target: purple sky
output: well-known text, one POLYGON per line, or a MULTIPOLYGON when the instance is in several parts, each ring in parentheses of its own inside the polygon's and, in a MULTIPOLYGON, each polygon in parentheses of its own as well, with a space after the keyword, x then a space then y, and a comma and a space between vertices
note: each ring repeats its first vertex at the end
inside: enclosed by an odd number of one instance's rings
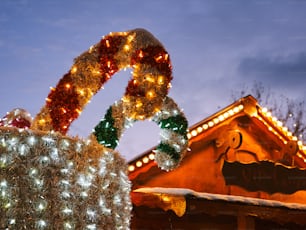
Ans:
MULTIPOLYGON (((0 116, 4 116, 6 112, 18 106, 27 110, 34 116, 44 104, 49 91, 49 86, 55 86, 59 80, 70 68, 75 58, 110 32, 123 31, 141 27, 150 31, 161 41, 169 53, 172 61, 174 77, 169 95, 173 98, 184 111, 191 125, 214 113, 232 102, 232 91, 238 91, 243 86, 251 86, 255 80, 261 82, 272 91, 283 94, 293 99, 301 100, 306 99, 306 39, 306 1, 298 0, 260 0, 254 1, 216 0, 191 0, 187 1, 165 0, 146 1, 140 0, 111 1, 97 0, 13 0, 0 0, 0 68, 1 72, 0 97, 1 101, 0 116)), ((120 99, 124 92, 129 78, 128 72, 121 72, 105 85, 105 89, 99 92, 83 112, 80 118, 72 124, 69 134, 87 137, 93 128, 104 115, 107 108, 116 100, 120 99)), ((134 157, 157 144, 159 129, 153 122, 137 122, 134 127, 126 131, 120 142, 118 151, 128 160, 134 157)))

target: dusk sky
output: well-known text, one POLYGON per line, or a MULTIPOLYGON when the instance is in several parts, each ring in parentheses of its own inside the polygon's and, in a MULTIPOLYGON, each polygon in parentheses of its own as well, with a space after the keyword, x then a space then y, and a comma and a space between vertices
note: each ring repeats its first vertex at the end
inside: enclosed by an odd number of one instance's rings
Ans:
MULTIPOLYGON (((0 118, 14 108, 24 108, 34 117, 45 103, 45 99, 49 93, 51 86, 55 86, 62 76, 69 71, 75 58, 110 32, 124 31, 136 28, 145 28, 160 40, 170 55, 173 67, 173 81, 169 94, 184 111, 190 125, 194 124, 232 103, 232 93, 246 86, 251 87, 256 80, 272 91, 297 100, 306 100, 306 0, 259 0, 255 1, 221 0, 190 0, 186 1, 168 0, 115 0, 109 1, 95 0, 0 0, 0 68, 1 72, 0 97, 1 101, 0 118)), ((86 138, 105 113, 107 108, 122 97, 131 74, 127 71, 116 74, 92 100, 78 119, 71 126, 69 134, 86 138)), ((153 122, 139 122, 126 131, 119 144, 118 151, 128 160, 140 154, 158 143, 159 128, 153 122)))

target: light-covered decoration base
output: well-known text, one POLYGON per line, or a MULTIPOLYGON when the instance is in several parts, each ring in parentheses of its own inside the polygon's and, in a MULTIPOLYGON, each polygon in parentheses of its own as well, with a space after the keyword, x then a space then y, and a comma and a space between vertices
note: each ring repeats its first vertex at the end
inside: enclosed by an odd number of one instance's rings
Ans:
POLYGON ((0 127, 0 229, 129 229, 129 224, 131 212, 130 191, 130 183, 126 174, 126 163, 115 151, 104 147, 97 143, 95 139, 81 140, 77 138, 70 138, 57 133, 36 131, 31 130, 6 127, 0 127))

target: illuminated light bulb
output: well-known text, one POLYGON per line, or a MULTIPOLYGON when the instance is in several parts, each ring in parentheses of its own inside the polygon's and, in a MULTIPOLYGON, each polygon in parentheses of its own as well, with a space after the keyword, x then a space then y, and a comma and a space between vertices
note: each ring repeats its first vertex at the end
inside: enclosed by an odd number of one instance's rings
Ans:
POLYGON ((123 47, 125 51, 129 51, 130 50, 130 46, 128 45, 124 45, 124 47, 123 47))
POLYGON ((219 123, 219 119, 218 118, 214 118, 213 120, 214 124, 218 124, 219 123))
POLYGON ((290 136, 288 137, 292 136, 292 133, 291 132, 287 132, 287 136, 290 136))
POLYGON ((60 184, 67 186, 71 185, 70 184, 68 180, 63 179, 63 180, 60 181, 60 184))
POLYGON ((67 110, 66 109, 62 107, 61 109, 62 113, 65 113, 63 114, 67 113, 67 110))
POLYGON ((149 156, 150 161, 151 160, 154 160, 155 158, 154 154, 152 152, 149 156))
POLYGON ((7 186, 7 181, 6 180, 2 180, 0 183, 0 188, 6 188, 7 186))
POLYGON ((193 136, 189 133, 187 135, 188 140, 189 139, 193 136))
POLYGON ((157 83, 158 81, 158 84, 162 85, 164 82, 164 76, 160 75, 162 76, 158 76, 157 83))
POLYGON ((108 49, 110 46, 109 40, 105 40, 105 43, 108 49))
POLYGON ((203 129, 202 127, 198 127, 197 130, 198 133, 200 133, 204 130, 203 129))
POLYGON ((204 130, 206 130, 210 127, 206 124, 205 124, 202 126, 204 130))
POLYGON ((142 102, 138 101, 136 105, 136 108, 139 108, 143 105, 142 102))
POLYGON ((238 113, 239 112, 239 108, 237 107, 236 107, 233 109, 234 113, 238 113))
POLYGON ((282 128, 284 132, 288 132, 288 128, 286 127, 284 127, 282 128))
POLYGON ((214 126, 214 122, 213 121, 209 121, 208 124, 209 127, 213 127, 214 126))
POLYGON ((38 186, 38 187, 42 187, 43 185, 43 180, 40 180, 35 178, 34 180, 34 184, 38 186))
POLYGON ((225 119, 223 115, 221 115, 217 118, 221 121, 223 121, 225 119))
POLYGON ((12 225, 16 224, 16 219, 10 219, 9 222, 10 225, 12 225))
POLYGON ((8 202, 4 204, 4 208, 7 209, 11 207, 11 204, 12 203, 8 202))
POLYGON ((47 205, 47 202, 46 201, 42 201, 38 203, 36 209, 38 211, 44 211, 42 210, 46 209, 47 205))
POLYGON ((270 131, 272 131, 272 127, 269 126, 268 129, 270 131))
POLYGON ((91 209, 87 209, 86 213, 89 217, 93 218, 96 214, 96 212, 95 211, 91 209))
POLYGON ((295 141, 299 140, 298 139, 296 136, 292 136, 292 140, 295 141))
POLYGON ((7 198, 7 194, 8 195, 6 191, 4 190, 3 189, 0 193, 0 198, 3 198, 1 199, 6 198, 7 198))
POLYGON ((61 211, 65 214, 68 215, 73 213, 73 210, 67 207, 66 207, 61 211))
POLYGON ((6 167, 7 163, 7 157, 5 156, 0 156, 0 168, 2 168, 6 167))
POLYGON ((89 53, 91 53, 93 51, 94 47, 93 45, 89 47, 89 53))
POLYGON ((196 130, 192 130, 191 133, 191 135, 195 137, 196 135, 197 137, 197 131, 196 130))
POLYGON ((155 78, 154 78, 150 75, 146 75, 146 81, 153 83, 155 82, 155 78))
POLYGON ((89 166, 88 169, 90 172, 90 173, 95 174, 97 170, 93 167, 91 166, 89 166))
POLYGON ((50 87, 51 92, 52 91, 55 91, 55 88, 54 87, 50 87))
POLYGON ((71 87, 71 86, 68 82, 66 85, 65 83, 65 88, 68 89, 72 88, 71 87))
POLYGON ((96 230, 96 225, 94 224, 90 224, 86 226, 86 229, 91 230, 96 230))
POLYGON ((262 107, 262 112, 265 113, 269 112, 268 111, 268 109, 264 107, 263 109, 262 107))
POLYGON ((71 69, 71 73, 74 74, 77 72, 77 67, 75 66, 74 65, 71 69))
POLYGON ((40 119, 39 122, 40 125, 44 125, 46 121, 45 119, 40 119))
POLYGON ((95 75, 100 75, 102 73, 98 70, 94 70, 91 72, 95 75))
POLYGON ((301 158, 304 157, 299 153, 297 153, 297 156, 301 158))
POLYGON ((169 54, 165 54, 164 59, 165 61, 168 60, 169 56, 169 54))
POLYGON ((111 61, 107 61, 107 67, 110 68, 111 66, 111 61))
POLYGON ((133 172, 135 170, 135 166, 131 165, 128 167, 128 171, 131 172, 133 172))
POLYGON ((241 103, 238 107, 240 111, 243 110, 244 107, 241 103))
POLYGON ((272 113, 271 112, 267 112, 266 115, 267 117, 271 117, 272 115, 272 113))
POLYGON ((23 156, 27 154, 29 150, 29 149, 26 145, 22 144, 20 144, 18 150, 19 148, 20 155, 23 156))
POLYGON ((141 161, 137 161, 136 164, 137 167, 141 167, 142 166, 142 162, 141 161))
POLYGON ((234 111, 231 109, 227 112, 229 112, 230 116, 234 115, 234 111))
POLYGON ((143 51, 141 49, 138 55, 141 59, 142 58, 144 57, 143 51))
POLYGON ((37 227, 39 228, 43 228, 47 226, 47 225, 46 221, 45 221, 41 219, 42 220, 38 220, 36 223, 37 227))
POLYGON ((77 181, 78 184, 85 188, 89 188, 90 187, 92 183, 91 182, 92 179, 89 177, 85 175, 80 175, 77 181))
POLYGON ((81 90, 78 90, 78 93, 82 96, 84 96, 85 93, 83 89, 79 89, 81 90))
POLYGON ((135 37, 135 35, 129 35, 127 38, 127 40, 129 43, 133 41, 135 37))
POLYGON ((155 95, 156 94, 152 91, 148 91, 150 92, 146 92, 148 93, 146 94, 149 99, 150 97, 150 99, 154 97, 155 95))
POLYGON ((229 117, 229 113, 227 112, 226 111, 223 115, 225 119, 229 117))
POLYGON ((154 59, 158 62, 164 57, 161 55, 157 57, 154 59))
POLYGON ((30 136, 29 138, 28 136, 28 141, 29 145, 34 145, 36 142, 36 140, 34 136, 30 136))
POLYGON ((284 124, 280 121, 277 121, 277 125, 280 127, 284 124))
POLYGON ((272 117, 272 121, 275 122, 277 122, 277 118, 276 117, 272 117))
POLYGON ((168 203, 172 202, 171 201, 171 198, 168 196, 163 196, 161 197, 163 201, 163 202, 168 203))
POLYGON ((73 225, 70 223, 69 222, 65 222, 64 224, 64 228, 67 229, 73 229, 73 225))
POLYGON ((109 79, 111 78, 110 74, 106 73, 105 72, 105 76, 108 80, 109 79))
POLYGON ((296 143, 300 146, 303 146, 303 142, 300 140, 296 143))
POLYGON ((63 125, 62 128, 63 129, 65 129, 63 130, 67 129, 67 125, 63 125))
POLYGON ((45 100, 47 100, 45 101, 50 103, 52 100, 51 99, 47 97, 45 100))
POLYGON ((149 158, 148 157, 144 157, 142 160, 144 164, 145 162, 145 164, 149 162, 149 158))
POLYGON ((179 114, 179 111, 175 109, 171 111, 173 112, 172 113, 174 116, 179 114))
POLYGON ((83 110, 77 109, 74 110, 80 115, 82 111, 83 110))

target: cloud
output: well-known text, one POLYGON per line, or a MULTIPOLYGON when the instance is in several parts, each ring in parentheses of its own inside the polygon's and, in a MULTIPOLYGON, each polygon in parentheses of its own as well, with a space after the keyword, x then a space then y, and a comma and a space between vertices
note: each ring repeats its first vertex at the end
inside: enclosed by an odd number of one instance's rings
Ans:
POLYGON ((238 68, 238 72, 241 78, 259 81, 269 85, 281 86, 289 88, 297 87, 301 86, 306 85, 306 52, 302 52, 292 55, 271 57, 267 56, 263 56, 247 57, 243 58, 239 64, 238 68))

